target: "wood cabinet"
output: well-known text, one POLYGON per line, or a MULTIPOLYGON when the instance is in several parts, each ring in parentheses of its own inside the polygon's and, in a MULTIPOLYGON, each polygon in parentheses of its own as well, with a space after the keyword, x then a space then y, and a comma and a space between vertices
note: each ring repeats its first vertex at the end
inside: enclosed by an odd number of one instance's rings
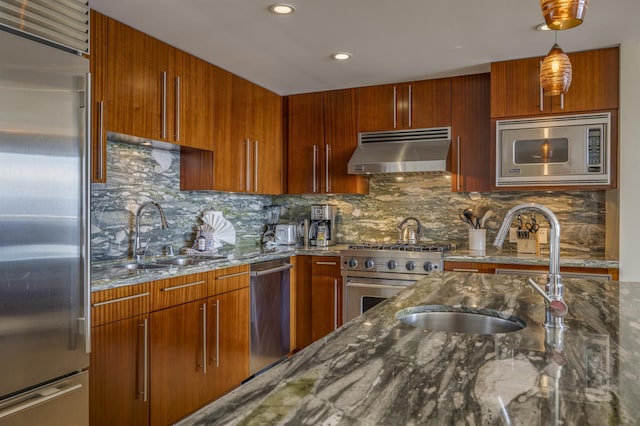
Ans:
POLYGON ((107 113, 106 109, 107 89, 107 80, 106 76, 107 58, 106 42, 108 33, 108 18, 92 9, 90 15, 90 70, 92 77, 91 145, 92 151, 91 178, 93 182, 106 182, 106 160, 107 156, 106 147, 107 143, 106 127, 107 113))
MULTIPOLYGON (((494 263, 466 262, 452 261, 446 261, 444 267, 445 271, 450 271, 476 273, 487 273, 491 274, 500 273, 517 273, 517 271, 529 272, 532 271, 538 271, 542 274, 548 274, 548 267, 541 265, 506 264, 494 263)), ((607 279, 618 280, 619 273, 618 269, 610 268, 578 267, 568 267, 562 266, 560 272, 563 277, 568 278, 577 274, 580 275, 592 276, 599 279, 607 279)))
POLYGON ((206 151, 185 149, 181 150, 181 190, 213 190, 277 195, 283 193, 282 98, 278 95, 248 81, 216 68, 213 75, 213 101, 215 134, 212 154, 206 151))
POLYGON ((347 174, 347 164, 357 145, 357 134, 356 89, 351 89, 287 96, 287 163, 288 185, 287 190, 288 194, 341 193, 368 194, 368 178, 347 174))
POLYGON ((417 128, 443 127, 451 125, 451 82, 450 78, 444 78, 407 83, 372 86, 357 89, 358 99, 358 132, 364 132, 398 130, 417 128))
POLYGON ((318 340, 333 331, 342 324, 342 285, 340 271, 339 257, 331 256, 313 256, 311 268, 311 337, 312 341, 318 340))
POLYGON ((146 283, 134 286, 122 287, 92 294, 92 351, 90 355, 90 423, 95 426, 120 424, 135 425, 149 425, 149 401, 148 374, 149 370, 148 323, 149 292, 146 283))
POLYGON ((292 351, 297 352, 312 343, 311 332, 311 317, 312 295, 311 268, 313 256, 302 255, 300 256, 295 256, 295 282, 293 299, 295 307, 291 314, 295 313, 293 326, 294 330, 295 338, 292 345, 292 351))
POLYGON ((474 192, 489 191, 491 187, 491 174, 492 164, 490 160, 491 154, 490 103, 490 74, 478 74, 452 78, 451 82, 452 102, 452 145, 451 149, 452 171, 452 191, 457 192, 474 192))
POLYGON ((91 377, 90 410, 92 424, 127 424, 136 425, 173 423, 237 386, 249 376, 249 271, 248 264, 214 271, 188 275, 131 286, 125 286, 92 294, 93 338, 90 373, 91 377))
POLYGON ((609 48, 567 54, 571 60, 573 73, 571 87, 564 97, 558 96, 550 97, 542 95, 539 82, 540 63, 544 57, 531 58, 491 63, 491 117, 495 118, 573 113, 617 109, 619 104, 619 48, 609 48))

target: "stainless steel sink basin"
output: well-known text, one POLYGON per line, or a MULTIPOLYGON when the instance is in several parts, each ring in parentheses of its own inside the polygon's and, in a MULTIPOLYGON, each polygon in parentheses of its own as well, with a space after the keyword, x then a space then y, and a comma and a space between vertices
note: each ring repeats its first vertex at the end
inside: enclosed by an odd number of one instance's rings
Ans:
POLYGON ((514 316, 506 317, 495 310, 433 305, 426 305, 402 309, 396 314, 396 318, 402 323, 410 326, 438 331, 473 334, 493 334, 513 332, 524 329, 527 324, 521 319, 514 316))
POLYGON ((122 265, 123 268, 129 270, 143 270, 162 269, 166 269, 170 267, 170 265, 161 264, 153 263, 127 263, 122 265))
POLYGON ((227 258, 223 256, 218 257, 177 257, 162 259, 158 259, 156 262, 157 264, 166 265, 187 266, 219 260, 223 260, 227 258))

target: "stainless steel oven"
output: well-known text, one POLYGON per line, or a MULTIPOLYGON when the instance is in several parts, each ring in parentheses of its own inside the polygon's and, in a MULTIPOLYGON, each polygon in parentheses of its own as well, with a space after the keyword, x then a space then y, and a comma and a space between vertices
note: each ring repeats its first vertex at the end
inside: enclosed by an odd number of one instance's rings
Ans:
POLYGON ((343 313, 345 322, 355 318, 378 304, 410 286, 428 274, 441 270, 443 266, 443 253, 449 250, 450 246, 446 245, 371 244, 350 245, 348 250, 341 250, 341 273, 343 280, 343 313))

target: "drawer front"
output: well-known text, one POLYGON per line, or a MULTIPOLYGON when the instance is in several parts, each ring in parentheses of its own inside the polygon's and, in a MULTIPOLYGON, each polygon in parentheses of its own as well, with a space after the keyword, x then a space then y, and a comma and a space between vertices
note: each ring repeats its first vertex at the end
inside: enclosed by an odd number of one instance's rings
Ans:
POLYGON ((213 282, 213 289, 210 289, 211 295, 224 293, 246 287, 249 287, 250 283, 250 270, 249 265, 242 265, 234 267, 226 268, 214 271, 216 273, 213 282))
POLYGON ((207 290, 208 282, 213 280, 214 276, 214 272, 203 272, 164 280, 154 281, 150 283, 151 291, 151 311, 162 309, 207 297, 207 290))
POLYGON ((92 326, 96 326, 149 312, 150 302, 150 296, 149 283, 143 283, 134 285, 120 287, 92 293, 91 296, 91 316, 92 326))
POLYGON ((313 256, 312 261, 312 275, 321 275, 340 276, 340 257, 336 256, 313 256))

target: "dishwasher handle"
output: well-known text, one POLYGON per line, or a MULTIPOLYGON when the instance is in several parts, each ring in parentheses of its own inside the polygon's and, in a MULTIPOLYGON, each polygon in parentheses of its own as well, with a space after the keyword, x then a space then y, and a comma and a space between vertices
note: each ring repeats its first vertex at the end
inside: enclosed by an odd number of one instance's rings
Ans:
POLYGON ((290 269, 294 266, 290 264, 284 264, 286 265, 279 266, 277 267, 264 270, 257 271, 253 271, 250 273, 251 277, 258 277, 290 269))

